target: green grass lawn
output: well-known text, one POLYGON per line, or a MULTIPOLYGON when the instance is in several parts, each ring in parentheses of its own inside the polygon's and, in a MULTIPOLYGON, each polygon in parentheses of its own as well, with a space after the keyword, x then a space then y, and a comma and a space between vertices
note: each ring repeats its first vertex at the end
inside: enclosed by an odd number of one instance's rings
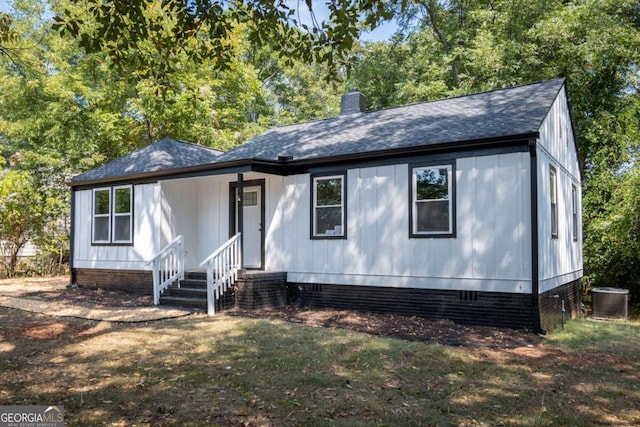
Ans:
POLYGON ((211 318, 203 315, 143 324, 115 324, 49 317, 0 308, 1 335, 0 346, 0 404, 64 404, 67 425, 156 426, 160 425, 387 426, 433 425, 438 426, 541 426, 640 425, 640 323, 570 321, 565 330, 548 336, 539 346, 513 349, 459 348, 384 338, 343 330, 333 330, 277 321, 221 316, 211 318))

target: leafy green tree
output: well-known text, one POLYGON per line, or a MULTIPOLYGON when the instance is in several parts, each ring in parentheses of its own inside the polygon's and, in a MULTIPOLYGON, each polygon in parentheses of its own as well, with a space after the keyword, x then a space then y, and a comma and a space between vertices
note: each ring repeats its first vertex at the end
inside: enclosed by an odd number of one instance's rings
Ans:
MULTIPOLYGON (((15 2, 11 27, 20 34, 21 58, 30 66, 21 70, 9 57, 0 56, 0 153, 3 157, 2 166, 12 157, 21 159, 13 165, 12 171, 28 173, 41 203, 40 224, 31 228, 31 238, 40 250, 43 271, 53 271, 68 257, 68 218, 70 207, 69 192, 66 183, 72 176, 166 136, 226 149, 245 140, 263 129, 264 116, 268 114, 267 95, 255 69, 244 61, 241 55, 247 44, 240 28, 228 50, 235 53, 226 69, 218 70, 211 62, 191 63, 185 54, 175 58, 173 72, 167 76, 165 89, 159 91, 155 80, 144 77, 136 68, 120 73, 110 63, 111 59, 104 54, 83 52, 76 41, 51 29, 44 5, 36 2, 15 2)), ((57 1, 55 7, 64 7, 65 1, 57 1)))
POLYGON ((175 57, 185 53, 191 62, 213 61, 214 68, 221 70, 227 68, 233 57, 233 51, 229 49, 229 43, 233 41, 235 29, 240 26, 245 28, 249 42, 255 48, 271 46, 286 60, 293 58, 327 64, 334 75, 339 65, 344 64, 362 28, 373 28, 383 19, 388 19, 392 16, 387 4, 380 0, 333 0, 325 4, 330 15, 327 21, 319 21, 315 15, 314 2, 309 0, 295 9, 285 2, 268 0, 226 1, 196 0, 118 0, 106 2, 102 0, 72 0, 72 5, 58 9, 57 26, 79 40, 81 46, 88 52, 105 52, 116 68, 125 69, 131 67, 142 71, 145 78, 150 78, 162 85, 167 75, 173 73, 175 57), (302 16, 308 16, 309 24, 302 16))
POLYGON ((33 238, 35 231, 40 225, 42 217, 39 208, 40 198, 35 190, 32 178, 26 171, 8 171, 0 180, 0 250, 3 274, 8 277, 13 277, 15 273, 19 254, 29 240, 33 238))
POLYGON ((266 100, 271 109, 265 114, 269 125, 282 125, 336 116, 339 112, 340 98, 344 90, 344 84, 330 83, 318 77, 327 74, 327 67, 321 64, 313 63, 309 64, 298 60, 285 60, 270 48, 266 47, 247 54, 247 59, 258 72, 258 79, 263 83, 267 96, 266 100))

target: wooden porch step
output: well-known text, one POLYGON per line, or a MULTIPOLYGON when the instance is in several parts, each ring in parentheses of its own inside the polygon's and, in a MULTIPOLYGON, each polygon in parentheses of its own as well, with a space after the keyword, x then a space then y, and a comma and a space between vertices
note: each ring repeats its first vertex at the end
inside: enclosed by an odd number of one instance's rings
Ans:
POLYGON ((206 281, 207 277, 207 275, 206 271, 203 271, 197 270, 195 271, 185 271, 185 280, 202 280, 206 281))
POLYGON ((197 297, 206 299, 207 295, 207 291, 206 286, 201 286, 194 287, 185 285, 181 285, 179 288, 175 286, 171 286, 164 292, 163 296, 193 297, 197 297))
MULTIPOLYGON (((170 285, 160 297, 160 305, 167 305, 200 308, 207 309, 207 279, 206 272, 200 271, 185 271, 185 279, 170 285)), ((235 299, 232 293, 226 293, 223 297, 216 302, 216 311, 227 309, 234 306, 235 299)))
MULTIPOLYGON (((205 278, 205 280, 199 279, 185 279, 181 281, 180 280, 180 284, 179 289, 183 288, 204 289, 206 292, 206 288, 207 282, 205 278)), ((176 284, 169 286, 169 289, 178 288, 176 284)))
POLYGON ((160 299, 161 305, 168 305, 184 307, 205 308, 206 310, 207 304, 207 300, 205 295, 205 298, 184 296, 167 296, 163 295, 160 299))

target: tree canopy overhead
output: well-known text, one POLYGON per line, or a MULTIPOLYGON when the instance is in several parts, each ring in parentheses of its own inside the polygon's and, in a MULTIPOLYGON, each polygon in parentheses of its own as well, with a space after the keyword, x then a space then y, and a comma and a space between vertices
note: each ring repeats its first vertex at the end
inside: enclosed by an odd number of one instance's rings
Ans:
POLYGON ((382 0, 330 0, 324 3, 330 16, 325 20, 318 20, 316 13, 317 4, 310 0, 293 2, 280 0, 73 0, 70 6, 59 10, 55 18, 56 27, 74 36, 87 52, 103 52, 112 59, 114 66, 120 68, 134 67, 145 71, 146 77, 151 77, 162 83, 166 75, 174 70, 175 57, 186 55, 190 61, 200 63, 205 60, 212 61, 215 67, 222 70, 230 66, 233 56, 229 49, 238 26, 243 26, 248 40, 254 48, 269 46, 275 48, 280 56, 292 64, 294 59, 327 64, 330 78, 338 75, 338 66, 348 64, 349 55, 362 29, 371 29, 392 16, 389 3, 382 0))

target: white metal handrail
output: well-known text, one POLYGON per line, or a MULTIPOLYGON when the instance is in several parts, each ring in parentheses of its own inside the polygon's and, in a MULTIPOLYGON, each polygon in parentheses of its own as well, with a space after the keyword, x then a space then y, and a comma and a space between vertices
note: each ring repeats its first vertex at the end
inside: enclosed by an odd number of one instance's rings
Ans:
POLYGON ((237 233, 225 243, 205 259, 199 266, 207 269, 207 306, 209 315, 214 315, 215 311, 215 302, 237 281, 237 274, 242 265, 241 256, 241 233, 237 233))
POLYGON ((153 277, 154 299, 154 304, 158 305, 160 301, 160 294, 170 285, 175 281, 184 279, 184 240, 181 234, 166 246, 146 264, 153 264, 153 277))

